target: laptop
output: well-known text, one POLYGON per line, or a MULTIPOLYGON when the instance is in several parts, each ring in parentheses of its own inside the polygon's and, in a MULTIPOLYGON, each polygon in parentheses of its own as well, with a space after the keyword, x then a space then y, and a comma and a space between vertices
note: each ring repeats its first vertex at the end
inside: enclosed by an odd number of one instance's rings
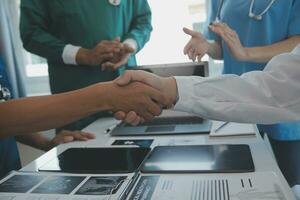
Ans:
MULTIPOLYGON (((211 129, 211 125, 212 123, 208 120, 188 113, 169 110, 164 110, 161 116, 157 117, 153 120, 136 126, 132 126, 123 122, 117 125, 111 132, 111 136, 137 136, 144 135, 142 136, 157 135, 165 135, 188 134, 209 134, 211 129)), ((208 76, 208 66, 207 62, 203 62, 199 63, 184 63, 170 64, 154 65, 140 66, 136 68, 139 70, 144 70, 155 74, 163 77, 174 76, 200 76, 204 77, 208 76)))
POLYGON ((129 124, 122 122, 113 129, 111 133, 112 136, 138 136, 161 135, 166 135, 189 134, 209 134, 211 129, 212 124, 211 121, 202 118, 194 115, 182 112, 165 110, 161 116, 155 118, 151 121, 146 122, 137 126, 132 126, 129 124))

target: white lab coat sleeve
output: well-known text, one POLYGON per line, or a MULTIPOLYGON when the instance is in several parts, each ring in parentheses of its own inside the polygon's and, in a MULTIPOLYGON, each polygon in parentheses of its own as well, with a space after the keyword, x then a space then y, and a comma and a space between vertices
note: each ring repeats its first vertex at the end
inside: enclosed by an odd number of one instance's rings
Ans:
POLYGON ((175 106, 175 110, 191 112, 205 118, 216 120, 244 123, 250 123, 269 124, 289 121, 300 120, 300 44, 290 53, 284 54, 274 57, 267 65, 264 71, 255 71, 243 74, 242 76, 232 75, 224 75, 214 78, 188 77, 175 77, 177 83, 179 99, 175 106))

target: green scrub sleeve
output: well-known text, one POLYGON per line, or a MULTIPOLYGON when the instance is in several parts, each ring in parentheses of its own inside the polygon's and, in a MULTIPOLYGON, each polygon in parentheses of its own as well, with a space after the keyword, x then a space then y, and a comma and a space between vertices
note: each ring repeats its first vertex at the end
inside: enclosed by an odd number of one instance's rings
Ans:
POLYGON ((147 1, 148 0, 134 0, 134 15, 130 30, 128 34, 126 34, 124 39, 132 38, 133 39, 137 42, 137 52, 143 48, 145 44, 149 41, 151 32, 152 32, 152 24, 151 26, 152 15, 150 7, 147 1))
POLYGON ((45 58, 49 61, 57 63, 63 63, 62 54, 64 48, 66 44, 62 41, 55 37, 49 30, 50 25, 48 16, 47 1, 35 0, 22 0, 21 5, 20 29, 21 37, 25 49, 30 52, 38 55, 45 58))

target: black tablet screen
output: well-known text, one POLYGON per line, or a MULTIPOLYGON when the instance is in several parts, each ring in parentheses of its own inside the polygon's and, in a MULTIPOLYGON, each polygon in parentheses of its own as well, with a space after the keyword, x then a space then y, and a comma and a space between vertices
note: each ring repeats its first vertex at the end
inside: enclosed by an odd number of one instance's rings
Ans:
POLYGON ((157 147, 153 150, 144 163, 141 169, 142 172, 149 173, 194 173, 192 172, 201 173, 224 173, 247 172, 254 172, 254 166, 249 146, 245 145, 202 145, 200 146, 163 146, 157 147))
POLYGON ((43 171, 53 171, 75 173, 130 173, 136 171, 139 167, 150 150, 150 148, 71 148, 62 153, 56 158, 47 163, 38 170, 43 171))

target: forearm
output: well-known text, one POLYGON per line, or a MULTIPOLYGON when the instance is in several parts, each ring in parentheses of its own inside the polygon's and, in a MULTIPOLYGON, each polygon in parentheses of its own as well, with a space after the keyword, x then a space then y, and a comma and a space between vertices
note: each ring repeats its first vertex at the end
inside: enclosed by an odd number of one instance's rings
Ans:
POLYGON ((284 53, 289 52, 294 49, 296 45, 300 43, 300 36, 293 36, 283 41, 270 45, 259 47, 252 47, 246 48, 247 56, 246 60, 245 61, 251 62, 262 63, 266 63, 271 60, 274 56, 284 53))
POLYGON ((132 39, 136 41, 137 45, 136 52, 140 51, 149 40, 153 28, 152 27, 152 14, 151 9, 147 1, 135 1, 135 7, 134 5, 135 10, 134 11, 135 15, 132 23, 131 28, 128 33, 124 36, 124 39, 132 39))
POLYGON ((50 26, 50 22, 48 10, 46 1, 27 1, 23 0, 25 1, 21 1, 20 26, 20 33, 24 48, 30 52, 38 55, 52 61, 59 62, 63 62, 62 57, 63 50, 66 44, 65 42, 61 40, 54 36, 49 28, 50 26))
POLYGON ((223 121, 230 121, 242 123, 253 123, 268 124, 291 121, 300 120, 300 68, 298 67, 300 62, 300 45, 293 53, 276 56, 269 62, 264 71, 255 71, 246 73, 241 76, 233 75, 225 75, 214 78, 188 77, 176 77, 179 94, 179 100, 174 109, 182 111, 191 112, 206 118, 223 121))
POLYGON ((30 133, 32 134, 22 135, 16 136, 16 140, 21 143, 27 145, 44 151, 48 151, 51 147, 51 140, 50 140, 47 138, 38 133, 30 133))
POLYGON ((83 89, 71 92, 48 96, 33 97, 9 101, 0 104, 0 136, 5 137, 11 135, 25 134, 54 128, 62 126, 94 113, 111 109, 110 106, 110 101, 108 97, 109 93, 109 87, 110 83, 99 84, 83 89))
POLYGON ((207 54, 212 58, 217 60, 221 60, 223 59, 222 46, 220 42, 216 41, 209 43, 209 48, 207 54))

